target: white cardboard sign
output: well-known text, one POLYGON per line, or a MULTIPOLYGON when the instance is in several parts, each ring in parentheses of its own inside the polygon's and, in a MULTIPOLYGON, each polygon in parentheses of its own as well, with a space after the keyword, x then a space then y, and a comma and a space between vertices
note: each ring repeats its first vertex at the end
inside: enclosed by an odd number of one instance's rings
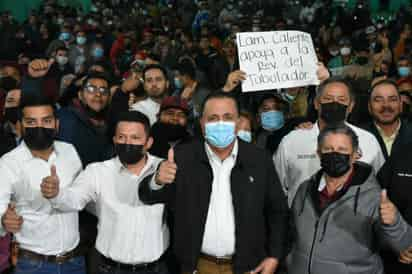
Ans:
POLYGON ((244 71, 247 75, 247 79, 242 82, 242 91, 247 92, 294 87, 310 85, 318 85, 319 81, 316 74, 317 68, 317 58, 312 39, 310 34, 298 31, 272 31, 268 32, 250 32, 238 33, 236 38, 239 57, 240 70, 244 71))

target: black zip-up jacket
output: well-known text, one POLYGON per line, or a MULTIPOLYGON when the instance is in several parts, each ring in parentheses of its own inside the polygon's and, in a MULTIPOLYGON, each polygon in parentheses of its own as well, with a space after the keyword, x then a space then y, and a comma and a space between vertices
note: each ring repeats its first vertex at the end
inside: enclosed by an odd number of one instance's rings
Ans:
MULTIPOLYGON (((238 155, 231 173, 231 188, 235 220, 235 236, 234 273, 242 273, 253 270, 266 257, 274 257, 281 259, 284 255, 284 247, 288 216, 288 210, 286 200, 282 190, 271 158, 269 154, 253 145, 238 141, 238 155)), ((155 191, 150 188, 150 176, 141 185, 139 194, 142 201, 150 204, 157 203, 166 203, 173 208, 175 213, 174 232, 175 239, 174 250, 184 272, 191 272, 195 270, 200 253, 209 205, 213 179, 213 172, 207 156, 204 142, 195 142, 177 147, 175 151, 175 161, 178 168, 175 182, 155 191)))
MULTIPOLYGON (((410 225, 412 225, 412 153, 412 137, 409 144, 403 144, 396 153, 394 151, 378 173, 377 178, 382 187, 383 188, 387 189, 389 199, 393 202, 405 220, 410 225)), ((398 261, 399 254, 388 251, 381 253, 385 267, 385 273, 390 274, 408 274, 412 273, 412 265, 404 264, 398 261)))
MULTIPOLYGON (((412 141, 412 124, 406 120, 401 120, 401 126, 398 133, 392 146, 392 150, 391 154, 402 152, 402 146, 406 144, 407 143, 412 141)), ((376 126, 373 122, 371 122, 361 127, 364 129, 368 131, 375 136, 378 141, 381 148, 386 161, 388 159, 389 155, 382 137, 379 132, 376 126)))

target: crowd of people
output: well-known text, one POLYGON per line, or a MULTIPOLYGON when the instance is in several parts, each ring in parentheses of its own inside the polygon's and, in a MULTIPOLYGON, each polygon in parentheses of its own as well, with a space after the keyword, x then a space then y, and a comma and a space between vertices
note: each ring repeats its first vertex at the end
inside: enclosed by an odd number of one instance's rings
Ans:
MULTIPOLYGON (((368 1, 308 1, 95 0, 90 13, 50 0, 46 0, 38 10, 33 10, 25 22, 17 22, 11 12, 2 12, 0 20, 0 269, 1 273, 118 274, 238 274, 242 273, 321 274, 325 273, 412 274, 412 153, 412 19, 412 6, 407 2, 388 16, 375 16, 368 1), (317 75, 320 85, 242 93, 241 84, 247 77, 247 72, 239 70, 235 33, 300 29, 312 35, 318 61, 317 75)), ((380 1, 382 12, 389 7, 389 1, 380 1)))

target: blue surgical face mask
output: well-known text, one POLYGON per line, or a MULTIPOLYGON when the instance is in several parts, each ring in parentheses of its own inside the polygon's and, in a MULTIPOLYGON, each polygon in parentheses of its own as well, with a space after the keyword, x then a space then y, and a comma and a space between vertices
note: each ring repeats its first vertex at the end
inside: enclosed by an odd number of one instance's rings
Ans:
POLYGON ((104 53, 104 50, 103 49, 98 47, 99 48, 94 48, 92 53, 95 58, 99 58, 103 57, 104 53))
POLYGON ((250 131, 243 130, 239 130, 237 134, 238 137, 242 140, 246 142, 251 143, 252 141, 252 135, 250 131))
POLYGON ((174 78, 174 86, 178 89, 182 89, 183 87, 183 83, 180 79, 176 78, 174 78))
POLYGON ((235 131, 235 122, 218 121, 220 122, 212 122, 206 123, 205 128, 205 138, 209 144, 215 147, 220 148, 225 148, 229 146, 236 138, 235 131))
POLYGON ((262 128, 269 131, 273 131, 282 128, 284 124, 284 116, 282 112, 273 110, 273 111, 262 112, 260 115, 262 128))
POLYGON ((71 33, 66 32, 62 32, 59 37, 59 40, 66 41, 68 41, 69 40, 71 35, 69 34, 71 33))
POLYGON ((83 45, 85 44, 87 40, 86 37, 81 36, 77 36, 76 39, 77 44, 79 45, 83 45))
POLYGON ((410 68, 408 67, 398 67, 398 73, 400 77, 405 77, 409 76, 410 72, 410 68))

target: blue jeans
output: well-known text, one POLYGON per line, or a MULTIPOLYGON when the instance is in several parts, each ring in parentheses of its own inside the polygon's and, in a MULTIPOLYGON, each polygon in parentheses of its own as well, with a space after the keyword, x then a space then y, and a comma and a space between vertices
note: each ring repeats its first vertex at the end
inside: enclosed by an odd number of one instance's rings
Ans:
POLYGON ((130 271, 122 270, 116 267, 110 266, 106 264, 102 263, 99 266, 99 270, 98 274, 168 274, 166 263, 162 261, 161 261, 152 267, 147 268, 149 269, 145 269, 137 271, 130 271))
POLYGON ((41 261, 34 260, 22 257, 21 256, 18 260, 14 273, 15 274, 76 274, 86 274, 85 269, 85 264, 84 257, 76 257, 69 260, 62 264, 52 263, 41 261))

